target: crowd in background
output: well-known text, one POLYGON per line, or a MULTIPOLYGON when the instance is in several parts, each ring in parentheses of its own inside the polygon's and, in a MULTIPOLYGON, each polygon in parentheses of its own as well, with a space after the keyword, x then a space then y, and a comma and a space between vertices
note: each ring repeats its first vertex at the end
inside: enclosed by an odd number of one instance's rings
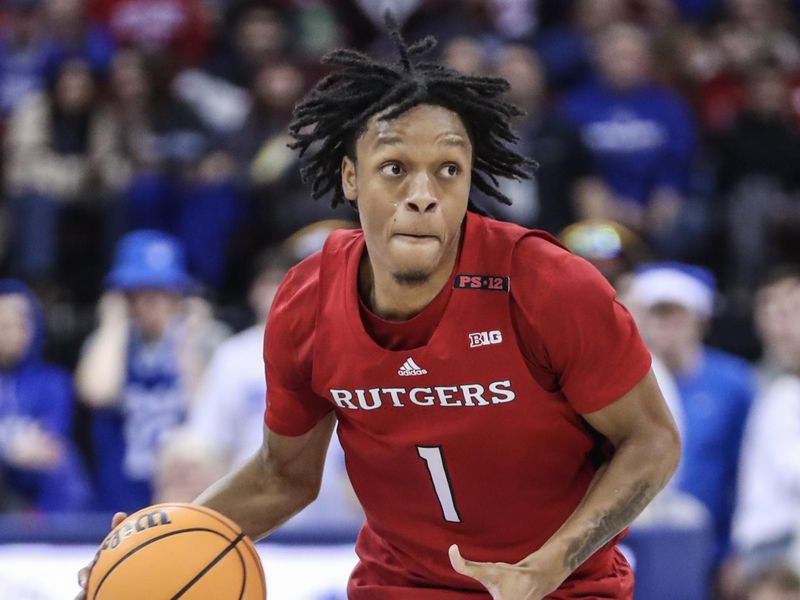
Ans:
MULTIPOLYGON (((800 297, 800 0, 5 0, 0 7, 0 178, 0 509, 32 511, 132 510, 158 500, 188 500, 259 446, 265 389, 261 352, 264 322, 279 281, 291 265, 319 248, 329 228, 355 225, 352 209, 311 201, 286 131, 294 103, 326 72, 319 58, 328 50, 346 45, 391 58, 392 46, 382 33, 383 13, 391 5, 409 39, 437 35, 436 58, 463 72, 504 76, 511 84, 507 97, 527 112, 514 125, 521 149, 540 163, 532 181, 501 181, 511 207, 477 196, 472 200, 496 217, 549 231, 604 272, 641 326, 683 435, 683 461, 672 487, 698 501, 710 517, 715 542, 711 586, 718 598, 800 598, 800 297)), ((299 519, 332 528, 361 518, 344 476, 341 450, 333 444, 319 502, 299 519)))

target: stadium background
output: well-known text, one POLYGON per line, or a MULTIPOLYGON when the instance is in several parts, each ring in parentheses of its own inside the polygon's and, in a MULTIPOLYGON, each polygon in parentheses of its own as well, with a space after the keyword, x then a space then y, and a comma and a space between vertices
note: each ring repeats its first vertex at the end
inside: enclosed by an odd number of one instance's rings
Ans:
MULTIPOLYGON (((324 199, 314 203, 299 178, 297 157, 286 148, 286 128, 293 103, 325 73, 320 56, 343 45, 390 57, 391 47, 379 27, 388 6, 404 21, 405 37, 438 36, 437 58, 462 71, 503 75, 513 82, 509 97, 529 112, 517 125, 521 147, 541 163, 532 184, 502 184, 516 204, 510 209, 475 200, 498 217, 549 230, 600 267, 612 280, 646 262, 677 261, 703 266, 716 277, 715 311, 708 330, 708 343, 754 363, 765 355, 753 318, 757 287, 767 271, 800 260, 800 2, 787 0, 265 0, 5 0, 0 23, 0 123, 3 195, 0 199, 0 276, 25 281, 44 308, 44 358, 74 374, 100 319, 114 308, 102 300, 115 259, 114 247, 125 234, 141 228, 169 233, 182 248, 191 284, 182 292, 192 317, 203 322, 202 342, 209 358, 223 338, 250 325, 254 317, 247 299, 252 277, 265 265, 300 259, 318 246, 333 219, 352 221, 356 215, 345 206, 332 211, 324 199)), ((90 544, 102 537, 109 519, 92 473, 104 449, 91 434, 96 409, 78 390, 68 403, 62 443, 73 448, 87 486, 73 506, 52 508, 17 488, 9 443, 0 447, 0 538, 3 554, 37 562, 66 553, 80 565, 86 545, 69 555, 69 544, 90 544), (12 544, 58 543, 53 549, 12 544)), ((645 523, 633 530, 629 546, 648 588, 641 598, 710 598, 708 524, 688 508, 667 524, 645 523), (666 581, 681 573, 684 587, 670 593, 666 581)), ((319 543, 340 543, 346 565, 355 521, 349 512, 337 526, 335 504, 327 522, 310 520, 278 535, 283 542, 305 544, 308 554, 292 554, 313 581, 319 543)), ((51 598, 8 561, 0 579, 17 598, 51 598)), ((0 420, 11 433, 9 400, 0 393, 0 420)), ((717 597, 746 598, 743 579, 739 581, 717 597)), ((318 591, 297 598, 334 598, 336 593, 318 591)), ((198 453, 197 439, 181 442, 198 453)))

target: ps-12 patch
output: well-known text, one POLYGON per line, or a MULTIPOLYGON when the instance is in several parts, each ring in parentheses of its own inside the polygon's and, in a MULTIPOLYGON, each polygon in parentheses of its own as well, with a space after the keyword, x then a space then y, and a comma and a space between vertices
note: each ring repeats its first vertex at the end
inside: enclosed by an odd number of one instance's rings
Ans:
POLYGON ((487 274, 456 274, 453 286, 456 289, 483 290, 510 292, 510 277, 487 274))

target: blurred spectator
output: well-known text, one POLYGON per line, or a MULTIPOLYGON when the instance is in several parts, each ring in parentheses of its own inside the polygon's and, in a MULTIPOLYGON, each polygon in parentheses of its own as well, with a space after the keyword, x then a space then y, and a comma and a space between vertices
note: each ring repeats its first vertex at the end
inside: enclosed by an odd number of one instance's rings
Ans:
POLYGON ((688 242, 703 233, 705 225, 705 215, 699 203, 687 202, 695 139, 694 125, 686 106, 675 94, 654 83, 650 69, 652 58, 648 40, 643 31, 631 25, 614 25, 597 36, 597 63, 600 80, 570 94, 565 100, 564 107, 566 117, 580 128, 584 141, 591 151, 598 174, 611 191, 612 199, 607 205, 593 207, 596 213, 589 216, 616 220, 647 236, 656 254, 663 257, 681 257, 687 250, 688 242))
POLYGON ((59 251, 59 224, 64 207, 102 214, 109 209, 108 201, 118 185, 118 164, 121 158, 108 141, 118 129, 111 114, 97 110, 97 86, 87 63, 81 57, 63 61, 52 74, 45 93, 32 95, 17 107, 9 123, 6 141, 6 186, 13 205, 14 255, 14 269, 18 275, 34 281, 48 280, 56 268, 59 251))
POLYGON ((46 21, 49 40, 55 60, 62 60, 66 58, 79 56, 88 63, 93 73, 105 75, 109 70, 114 51, 114 44, 109 32, 89 19, 87 13, 87 0, 46 0, 46 21))
POLYGON ((266 389, 262 359, 264 331, 269 310, 280 283, 292 263, 286 255, 274 250, 260 257, 248 296, 249 305, 256 318, 255 324, 225 341, 216 349, 200 384, 192 409, 189 426, 223 457, 227 471, 239 466, 260 447, 262 438, 262 424, 266 389))
POLYGON ((777 378, 793 369, 800 354, 800 337, 794 335, 791 329, 786 327, 786 323, 793 317, 792 312, 798 308, 795 300, 797 292, 800 287, 800 267, 793 265, 776 266, 768 272, 759 285, 755 295, 754 318, 756 329, 762 344, 762 354, 757 370, 759 390, 764 390, 777 378))
POLYGON ((290 37, 285 21, 285 13, 279 12, 258 1, 239 2, 228 15, 228 33, 214 53, 205 61, 204 70, 213 76, 221 78, 241 88, 249 88, 260 68, 276 60, 285 59, 290 43, 290 37))
POLYGON ((108 29, 119 45, 135 45, 149 54, 168 56, 182 65, 194 63, 203 57, 207 50, 209 27, 207 11, 203 0, 90 0, 89 15, 108 29))
POLYGON ((30 94, 43 88, 46 70, 51 62, 51 47, 47 44, 43 29, 42 0, 8 0, 3 6, 6 10, 5 16, 0 33, 0 118, 5 119, 16 106, 30 94))
POLYGON ((100 325, 86 343, 76 371, 76 384, 81 400, 93 409, 92 432, 100 508, 131 511, 151 503, 151 478, 160 446, 167 435, 184 421, 197 385, 213 350, 226 334, 225 328, 213 320, 208 306, 200 300, 186 297, 189 278, 186 272, 183 251, 177 240, 160 232, 143 230, 128 234, 119 243, 113 267, 107 279, 109 293, 103 297, 98 308, 100 325))
POLYGON ((739 492, 740 497, 734 533, 747 573, 753 576, 774 562, 788 561, 792 540, 800 534, 800 409, 800 305, 800 286, 792 286, 782 325, 794 341, 794 352, 788 372, 778 378, 759 395, 748 425, 742 453, 742 477, 739 492))
POLYGON ((441 59, 444 64, 450 68, 468 74, 479 75, 485 73, 487 69, 486 58, 486 52, 480 40, 473 36, 467 35, 461 35, 455 37, 450 40, 443 46, 441 59))
POLYGON ((729 554, 731 521, 733 514, 742 434, 754 392, 754 379, 751 367, 743 360, 703 345, 703 337, 713 310, 715 288, 712 276, 702 268, 674 263, 651 264, 637 272, 631 284, 629 296, 641 309, 638 315, 638 323, 644 339, 650 349, 663 360, 676 381, 683 405, 685 431, 678 487, 704 503, 711 513, 714 521, 715 551, 714 563, 719 566, 729 554))
POLYGON ((241 128, 230 135, 226 143, 234 159, 245 168, 245 177, 251 186, 269 185, 298 166, 296 153, 286 146, 290 139, 286 128, 294 106, 305 90, 306 84, 303 73, 299 67, 288 61, 282 60, 264 66, 255 73, 251 89, 253 100, 252 106, 241 128))
POLYGON ((323 198, 318 202, 309 202, 309 190, 300 180, 299 169, 300 162, 296 152, 286 146, 291 140, 286 129, 293 107, 304 91, 306 86, 303 73, 297 65, 287 61, 279 61, 262 67, 257 73, 252 86, 253 105, 241 128, 227 136, 225 147, 241 170, 239 174, 240 181, 249 192, 250 220, 247 227, 247 236, 261 248, 278 243, 302 227, 323 219, 349 214, 351 210, 349 206, 340 207, 333 211, 323 198))
POLYGON ((766 56, 777 61, 784 68, 790 70, 800 68, 800 43, 792 30, 792 13, 784 0, 725 0, 726 16, 718 27, 718 42, 739 65, 752 66, 755 59, 766 56))
POLYGON ((800 202, 796 194, 800 191, 800 129, 791 121, 789 91, 783 71, 774 65, 762 64, 748 76, 746 109, 730 129, 721 136, 718 145, 718 159, 719 163, 718 186, 727 216, 727 227, 731 268, 730 279, 735 290, 741 294, 748 294, 765 265, 779 257, 781 242, 796 238, 800 232, 800 202))
POLYGON ((202 437, 194 429, 187 427, 179 427, 172 432, 164 440, 159 450, 153 473, 153 503, 176 502, 191 502, 212 483, 220 479, 229 472, 229 466, 213 441, 202 437))
POLYGON ((591 40, 598 34, 613 25, 626 20, 629 15, 625 0, 572 0, 566 3, 570 7, 568 17, 564 23, 560 22, 542 30, 537 38, 536 45, 544 66, 549 86, 555 92, 567 91, 587 84, 594 79, 591 55, 591 40))
POLYGON ((151 228, 175 234, 184 245, 191 273, 212 286, 221 282, 226 264, 229 238, 235 225, 243 219, 241 200, 232 179, 233 166, 229 156, 212 146, 210 133, 193 110, 171 92, 168 68, 164 64, 148 58, 135 48, 124 48, 117 53, 112 64, 111 83, 114 100, 112 107, 121 123, 117 141, 131 167, 131 177, 122 199, 124 229, 151 228))
MULTIPOLYGON (((712 27, 711 31, 696 30, 688 32, 683 59, 685 72, 694 83, 698 118, 705 127, 714 130, 729 126, 744 105, 746 79, 758 69, 758 64, 765 60, 772 61, 787 73, 796 73, 800 67, 800 43, 794 30, 796 26, 795 13, 784 0, 725 0, 725 17, 712 27)), ((800 115, 800 105, 796 112, 800 115)))
POLYGON ((577 130, 554 114, 547 105, 544 75, 541 64, 534 51, 521 44, 508 44, 497 54, 495 72, 508 80, 511 86, 508 99, 522 108, 527 113, 513 125, 520 138, 521 152, 536 159, 539 164, 534 179, 521 181, 503 180, 501 187, 514 203, 510 206, 493 207, 491 211, 504 218, 525 226, 541 228, 556 233, 576 220, 576 216, 586 213, 585 207, 604 201, 608 194, 605 185, 591 173, 591 157, 577 130))
POLYGON ((800 600, 800 577, 796 572, 789 568, 784 566, 775 566, 768 569, 760 575, 752 585, 746 600, 800 600))
POLYGON ((31 509, 55 512, 87 509, 90 494, 88 480, 71 439, 71 425, 74 399, 71 376, 62 369, 45 363, 42 359, 42 349, 45 331, 42 312, 38 302, 28 288, 15 280, 0 280, 0 475, 6 495, 11 495, 11 509, 31 509))

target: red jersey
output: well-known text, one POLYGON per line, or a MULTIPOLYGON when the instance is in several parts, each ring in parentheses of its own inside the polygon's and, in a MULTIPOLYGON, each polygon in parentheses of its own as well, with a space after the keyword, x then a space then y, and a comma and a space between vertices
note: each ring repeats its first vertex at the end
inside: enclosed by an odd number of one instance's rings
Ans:
MULTIPOLYGON (((360 315, 357 277, 364 246, 362 231, 332 233, 322 252, 289 272, 270 314, 265 351, 268 385, 267 426, 282 435, 299 435, 310 429, 327 413, 335 410, 349 475, 367 517, 355 548, 361 560, 350 579, 349 598, 426 598, 458 600, 489 596, 480 584, 453 571, 446 550, 455 542, 469 560, 516 562, 540 547, 577 508, 597 470, 598 437, 580 415, 598 410, 625 394, 647 374, 651 360, 627 311, 615 301, 613 290, 589 264, 560 247, 550 236, 468 213, 459 256, 446 291, 449 297, 429 340, 414 349, 387 350, 371 338, 360 315)), ((597 552, 550 597, 628 598, 632 582, 629 569, 611 544, 597 552)))

